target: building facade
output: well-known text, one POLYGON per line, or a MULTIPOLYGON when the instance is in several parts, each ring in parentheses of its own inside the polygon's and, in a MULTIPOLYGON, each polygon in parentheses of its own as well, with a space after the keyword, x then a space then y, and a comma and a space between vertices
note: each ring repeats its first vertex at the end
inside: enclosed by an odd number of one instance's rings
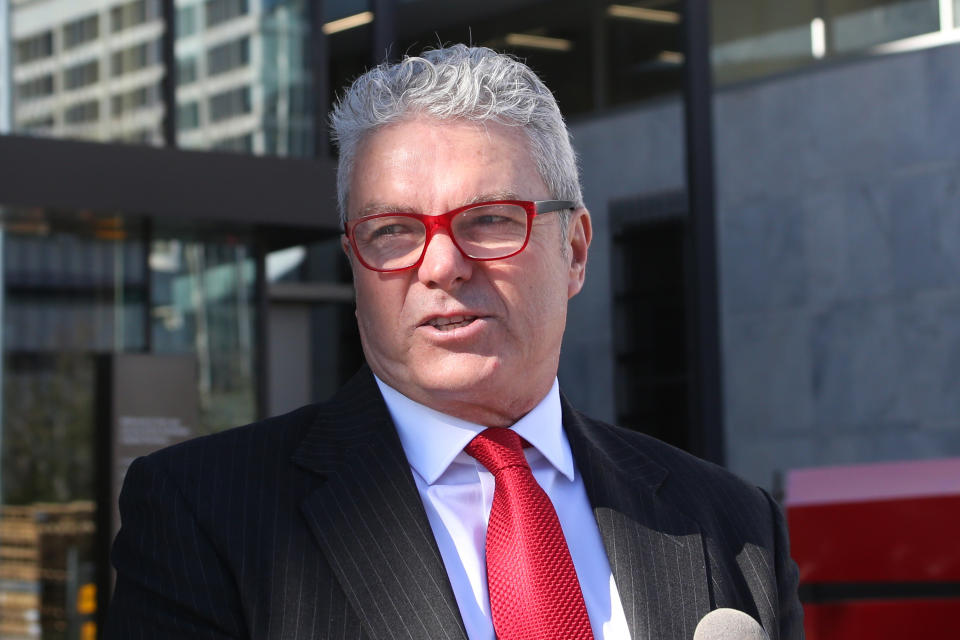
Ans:
MULTIPOLYGON (((684 138, 682 1, 491 0, 453 3, 441 0, 6 0, 0 2, 0 321, 3 355, 0 378, 0 636, 7 638, 93 638, 109 585, 105 548, 117 523, 109 513, 125 460, 137 451, 280 412, 328 396, 361 364, 348 268, 340 252, 333 183, 334 156, 325 133, 326 110, 340 88, 374 62, 448 42, 484 44, 524 57, 554 91, 570 125, 595 230, 586 288, 571 304, 559 377, 566 393, 581 410, 696 451, 703 427, 690 406, 702 363, 692 353, 694 260, 684 138), (166 366, 186 367, 187 391, 169 381, 166 366), (142 405, 119 407, 112 402, 120 389, 142 405)), ((786 470, 805 466, 960 455, 960 235, 960 155, 952 133, 960 102, 960 0, 719 0, 712 3, 717 252, 723 460, 729 468, 775 493, 786 470)))

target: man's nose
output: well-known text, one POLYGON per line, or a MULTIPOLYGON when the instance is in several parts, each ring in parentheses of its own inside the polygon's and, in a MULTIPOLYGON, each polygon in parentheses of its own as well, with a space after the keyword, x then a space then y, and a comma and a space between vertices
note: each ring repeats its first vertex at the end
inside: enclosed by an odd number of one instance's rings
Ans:
POLYGON ((465 257, 457 247, 448 233, 444 231, 437 231, 430 240, 418 271, 418 278, 422 283, 431 288, 448 289, 470 278, 474 266, 474 262, 465 257))

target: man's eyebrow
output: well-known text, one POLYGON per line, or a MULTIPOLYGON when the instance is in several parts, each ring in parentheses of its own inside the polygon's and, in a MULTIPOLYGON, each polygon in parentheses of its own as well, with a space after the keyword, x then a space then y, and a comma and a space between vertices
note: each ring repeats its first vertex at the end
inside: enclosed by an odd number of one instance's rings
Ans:
POLYGON ((516 193, 509 191, 499 191, 497 192, 491 192, 478 195, 465 202, 464 204, 473 204, 481 202, 504 200, 522 200, 516 193))
POLYGON ((417 213, 416 208, 403 205, 390 204, 386 203, 375 202, 367 205, 359 210, 356 217, 361 217, 385 213, 417 213))

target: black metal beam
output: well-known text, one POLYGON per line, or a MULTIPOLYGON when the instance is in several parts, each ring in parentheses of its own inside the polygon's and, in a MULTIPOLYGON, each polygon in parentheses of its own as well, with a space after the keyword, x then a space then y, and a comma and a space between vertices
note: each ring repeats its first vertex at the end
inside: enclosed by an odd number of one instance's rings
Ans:
POLYGON ((162 58, 165 71, 161 83, 161 94, 164 111, 162 122, 162 130, 164 145, 170 148, 176 147, 177 115, 176 89, 177 81, 177 66, 175 52, 176 30, 176 10, 174 0, 162 0, 161 9, 164 29, 161 41, 162 58))
POLYGON ((327 115, 330 108, 329 101, 330 90, 329 55, 328 38, 323 32, 324 16, 324 2, 309 2, 311 67, 312 79, 312 93, 314 105, 314 157, 327 157, 329 148, 327 115))
POLYGON ((150 262, 150 256, 152 248, 153 234, 153 220, 148 217, 142 223, 140 239, 142 245, 141 256, 141 266, 143 277, 143 289, 144 302, 141 306, 141 321, 144 325, 142 337, 143 342, 142 349, 144 353, 152 353, 153 343, 152 337, 153 319, 153 287, 152 268, 150 262))
POLYGON ((396 38, 397 14, 397 0, 372 0, 372 8, 374 13, 372 47, 371 56, 373 64, 377 64, 394 59, 398 55, 394 48, 396 38))
POLYGON ((266 269, 266 262, 268 249, 261 239, 254 239, 253 254, 255 269, 254 300, 255 315, 254 338, 255 402, 255 411, 258 419, 263 419, 269 416, 270 408, 269 394, 270 366, 269 336, 270 306, 268 295, 268 285, 266 269))
POLYGON ((687 187, 689 203, 694 295, 693 350, 697 366, 694 372, 693 387, 691 447, 695 454, 722 465, 725 459, 722 390, 722 372, 720 338, 719 289, 716 246, 715 191, 712 115, 712 76, 710 62, 710 22, 709 3, 705 0, 684 0, 683 28, 685 61, 684 76, 687 187))
POLYGON ((156 220, 170 219, 222 221, 231 223, 305 227, 311 229, 335 231, 339 228, 336 209, 334 161, 326 157, 308 159, 203 151, 174 150, 141 145, 57 140, 24 136, 0 136, 0 204, 108 211, 154 216, 156 220))

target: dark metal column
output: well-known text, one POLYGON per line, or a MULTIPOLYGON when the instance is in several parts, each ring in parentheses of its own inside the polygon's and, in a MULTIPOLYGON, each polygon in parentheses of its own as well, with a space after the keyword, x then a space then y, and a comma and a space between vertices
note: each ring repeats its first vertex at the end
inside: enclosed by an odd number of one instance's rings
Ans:
POLYGON ((164 146, 172 148, 176 147, 176 128, 177 105, 176 99, 177 67, 175 51, 176 31, 176 9, 174 0, 162 0, 161 5, 162 19, 165 26, 161 40, 161 48, 164 73, 161 83, 161 94, 164 111, 162 123, 162 131, 164 146))
POLYGON ((607 73, 608 69, 607 52, 607 46, 606 7, 601 3, 597 3, 592 9, 591 13, 592 47, 592 73, 594 102, 593 106, 594 110, 601 110, 607 108, 607 73))
POLYGON ((254 302, 255 306, 254 361, 254 369, 256 376, 254 387, 257 419, 267 418, 270 410, 269 403, 269 381, 270 377, 269 362, 269 312, 268 283, 266 271, 267 248, 261 234, 256 233, 253 240, 253 257, 255 268, 254 302))
POLYGON ((724 444, 719 300, 717 262, 712 117, 712 78, 710 62, 710 27, 709 2, 705 0, 684 0, 683 32, 685 53, 684 76, 687 187, 689 201, 689 225, 692 249, 693 319, 693 349, 696 366, 693 375, 691 414, 691 450, 702 457, 720 464, 724 463, 724 444))
POLYGON ((372 49, 372 62, 376 64, 393 59, 398 54, 394 49, 394 42, 396 38, 397 0, 372 0, 372 8, 374 15, 372 49))
POLYGON ((327 116, 329 109, 329 54, 327 38, 323 31, 324 17, 324 1, 317 1, 308 4, 310 23, 310 41, 312 80, 312 90, 314 109, 314 157, 321 157, 326 156, 329 148, 327 126, 327 116))
POLYGON ((143 271, 143 283, 142 320, 144 324, 143 333, 143 352, 148 353, 152 352, 152 329, 153 317, 152 313, 153 287, 152 272, 150 264, 150 255, 152 247, 153 233, 153 220, 150 216, 143 219, 141 231, 142 255, 141 267, 143 271))

